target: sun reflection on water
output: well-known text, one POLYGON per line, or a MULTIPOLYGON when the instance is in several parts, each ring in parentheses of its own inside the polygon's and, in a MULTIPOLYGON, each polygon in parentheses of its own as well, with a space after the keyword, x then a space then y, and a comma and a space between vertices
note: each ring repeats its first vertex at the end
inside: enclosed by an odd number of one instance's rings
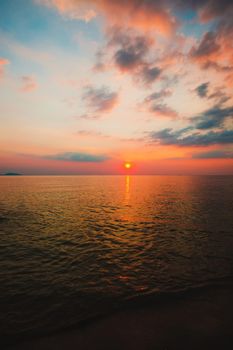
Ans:
POLYGON ((129 204, 130 196, 130 177, 128 174, 125 179, 125 195, 124 204, 127 205, 129 204))

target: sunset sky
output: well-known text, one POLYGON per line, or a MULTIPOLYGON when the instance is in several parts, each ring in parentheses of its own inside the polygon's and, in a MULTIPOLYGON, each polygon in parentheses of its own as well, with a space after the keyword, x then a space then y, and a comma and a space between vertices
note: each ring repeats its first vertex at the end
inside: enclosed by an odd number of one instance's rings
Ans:
POLYGON ((27 174, 124 174, 128 172, 134 174, 233 174, 233 0, 227 0, 143 0, 1 0, 0 7, 0 173, 12 171, 27 174), (126 171, 123 166, 124 162, 132 162, 132 168, 126 171))

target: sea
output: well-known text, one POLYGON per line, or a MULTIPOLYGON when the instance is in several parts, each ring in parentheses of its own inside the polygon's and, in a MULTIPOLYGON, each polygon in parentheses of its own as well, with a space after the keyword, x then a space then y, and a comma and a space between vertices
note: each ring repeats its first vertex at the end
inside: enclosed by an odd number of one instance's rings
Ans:
POLYGON ((122 304, 133 299, 166 293, 172 293, 227 282, 233 278, 233 176, 0 176, 0 337, 4 342, 56 332, 78 325, 82 322, 114 310, 122 304))

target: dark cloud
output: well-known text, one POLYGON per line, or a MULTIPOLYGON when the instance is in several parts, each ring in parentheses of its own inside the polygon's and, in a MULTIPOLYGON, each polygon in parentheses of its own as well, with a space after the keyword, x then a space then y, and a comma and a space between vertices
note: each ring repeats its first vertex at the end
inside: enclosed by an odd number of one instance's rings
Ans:
POLYGON ((223 130, 215 132, 211 131, 205 134, 199 132, 195 132, 191 134, 187 134, 191 128, 187 128, 175 131, 169 128, 156 132, 149 133, 149 139, 164 145, 192 146, 204 146, 216 144, 229 144, 233 143, 233 130, 223 130))
POLYGON ((157 92, 155 92, 146 97, 142 103, 142 106, 145 106, 148 111, 154 115, 160 117, 165 117, 174 118, 178 117, 178 113, 164 102, 164 98, 167 97, 171 96, 172 94, 171 90, 165 89, 157 92))
POLYGON ((218 105, 221 105, 225 103, 232 98, 230 97, 232 96, 228 96, 224 91, 223 93, 222 88, 215 88, 214 93, 213 91, 210 95, 209 93, 208 99, 212 99, 217 102, 218 105))
POLYGON ((147 87, 148 87, 160 77, 162 72, 161 68, 148 60, 148 56, 151 48, 154 42, 148 35, 138 35, 135 31, 131 30, 125 31, 117 27, 113 27, 107 31, 108 39, 108 43, 105 51, 111 52, 113 62, 115 67, 122 72, 131 74, 134 79, 138 82, 147 87))
POLYGON ((175 118, 178 117, 178 113, 173 109, 168 106, 167 104, 163 103, 155 103, 151 105, 150 104, 149 111, 156 115, 163 117, 175 118))
POLYGON ((145 66, 140 72, 140 76, 143 82, 147 85, 153 83, 160 75, 162 71, 162 70, 157 67, 155 67, 145 66))
POLYGON ((171 128, 167 128, 156 132, 153 132, 149 133, 149 138, 154 141, 158 142, 162 144, 172 145, 173 144, 177 144, 180 137, 190 129, 188 128, 183 129, 175 131, 174 132, 171 128))
POLYGON ((233 1, 224 1, 210 0, 204 2, 203 6, 198 7, 200 18, 204 21, 215 19, 215 24, 212 31, 205 33, 197 45, 193 46, 190 52, 190 57, 200 65, 202 69, 214 69, 219 72, 229 72, 233 70, 233 44, 232 46, 233 38, 233 1))
POLYGON ((218 150, 213 150, 215 151, 210 151, 206 152, 196 153, 192 155, 192 158, 197 159, 233 159, 233 153, 232 151, 218 150))
POLYGON ((233 106, 224 108, 222 108, 218 105, 207 110, 200 115, 190 119, 196 123, 195 126, 198 129, 208 129, 222 127, 226 119, 231 118, 233 121, 233 106))
POLYGON ((208 32, 206 33, 205 33, 201 41, 197 47, 192 47, 190 54, 192 58, 197 59, 210 56, 211 54, 215 54, 220 48, 220 46, 217 42, 217 40, 216 33, 212 32, 208 32))
POLYGON ((166 3, 181 11, 183 10, 192 9, 198 12, 201 19, 206 21, 221 17, 228 13, 232 10, 233 6, 233 4, 232 0, 167 0, 166 3))
POLYGON ((152 42, 147 36, 142 36, 136 35, 131 31, 127 33, 124 32, 120 29, 115 27, 108 31, 109 38, 108 47, 116 47, 117 49, 114 54, 113 58, 116 65, 120 70, 124 71, 128 71, 132 70, 136 68, 144 63, 144 59, 149 50, 152 42))
POLYGON ((91 87, 87 87, 86 90, 83 95, 83 98, 86 102, 91 111, 95 113, 108 112, 112 110, 117 103, 118 101, 118 94, 115 92, 111 92, 108 88, 104 87, 97 89, 95 89, 91 87))
POLYGON ((203 98, 207 96, 208 92, 208 90, 209 82, 205 82, 207 83, 204 83, 198 86, 195 90, 199 97, 203 98))
POLYGON ((129 70, 134 69, 137 65, 141 63, 141 53, 139 52, 134 51, 134 49, 130 48, 128 49, 120 49, 115 53, 114 58, 116 65, 122 70, 129 70))
POLYGON ((231 96, 229 96, 223 91, 223 87, 215 87, 215 88, 210 94, 209 91, 210 84, 211 83, 207 82, 196 87, 194 90, 197 94, 198 96, 202 98, 206 98, 210 100, 214 100, 217 107, 211 108, 208 112, 207 114, 216 114, 218 109, 219 111, 220 109, 220 115, 222 110, 221 111, 220 106, 227 102, 227 101, 231 99, 231 96))
POLYGON ((223 16, 227 14, 231 11, 233 10, 233 4, 232 0, 206 0, 202 2, 200 10, 200 14, 202 19, 207 21, 208 20, 209 20, 223 16))
POLYGON ((109 157, 105 155, 96 155, 83 153, 75 152, 66 152, 64 153, 57 154, 53 155, 50 155, 46 157, 48 159, 65 161, 74 162, 102 162, 109 159, 109 157))
POLYGON ((172 95, 172 91, 167 89, 163 89, 165 90, 161 90, 158 92, 153 93, 146 97, 145 102, 151 102, 151 101, 163 99, 163 98, 168 97, 172 95))
POLYGON ((218 63, 208 60, 202 64, 202 69, 213 69, 217 71, 218 72, 231 72, 233 69, 233 67, 228 65, 229 66, 221 65, 218 63))
POLYGON ((170 128, 165 129, 155 132, 149 133, 149 139, 158 143, 165 145, 192 146, 205 146, 217 144, 233 144, 233 130, 224 130, 224 122, 230 118, 232 121, 232 125, 233 127, 233 106, 229 107, 223 108, 219 105, 217 105, 207 110, 200 115, 196 117, 190 118, 193 124, 185 128, 178 130, 174 130, 170 128), (214 128, 219 130, 215 131, 208 131, 214 128))

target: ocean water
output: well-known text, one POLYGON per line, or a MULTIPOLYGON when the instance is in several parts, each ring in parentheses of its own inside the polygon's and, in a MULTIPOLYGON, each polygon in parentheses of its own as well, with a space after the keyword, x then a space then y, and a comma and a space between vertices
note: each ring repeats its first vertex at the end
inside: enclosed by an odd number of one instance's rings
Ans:
POLYGON ((47 333, 72 326, 81 321, 115 308, 123 301, 143 295, 177 291, 225 281, 233 278, 233 176, 47 176, 35 176, 5 177, 1 176, 0 182, 0 335, 3 339, 47 333))

